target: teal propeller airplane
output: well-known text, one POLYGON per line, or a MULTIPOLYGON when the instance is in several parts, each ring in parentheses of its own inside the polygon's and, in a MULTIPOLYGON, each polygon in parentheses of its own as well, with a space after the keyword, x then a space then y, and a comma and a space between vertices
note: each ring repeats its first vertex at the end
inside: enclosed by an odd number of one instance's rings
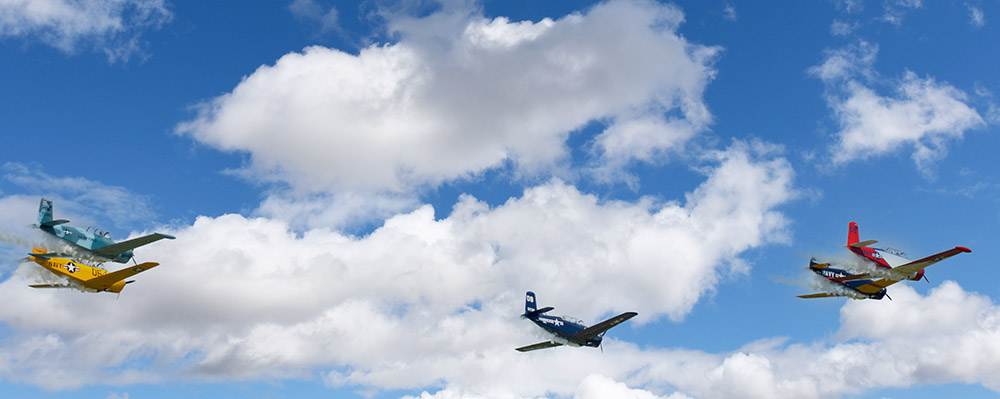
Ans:
POLYGON ((563 345, 578 347, 582 346, 593 347, 601 347, 604 334, 611 328, 637 315, 637 312, 626 312, 596 324, 588 327, 578 320, 565 316, 560 317, 544 315, 555 308, 549 307, 537 309, 534 292, 528 291, 526 294, 525 313, 521 316, 528 319, 552 335, 552 339, 535 344, 517 348, 515 350, 523 352, 548 348, 563 345))
POLYGON ((74 245, 83 251, 97 259, 109 260, 120 263, 126 263, 134 257, 133 249, 162 239, 174 239, 174 236, 160 233, 156 233, 121 242, 116 242, 110 238, 110 234, 91 227, 83 229, 66 225, 69 221, 64 219, 53 219, 53 202, 42 198, 40 202, 37 227, 41 230, 74 245))

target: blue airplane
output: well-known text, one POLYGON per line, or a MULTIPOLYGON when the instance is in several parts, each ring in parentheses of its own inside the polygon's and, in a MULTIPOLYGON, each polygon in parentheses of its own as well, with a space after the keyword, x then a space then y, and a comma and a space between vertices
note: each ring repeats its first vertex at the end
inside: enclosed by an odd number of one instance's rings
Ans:
POLYGON ((566 316, 559 317, 544 315, 555 308, 549 307, 537 309, 535 294, 529 290, 526 294, 525 312, 521 317, 526 318, 554 336, 550 340, 527 346, 516 348, 517 351, 524 352, 564 345, 576 347, 584 346, 591 347, 601 347, 602 339, 607 330, 637 315, 637 312, 626 312, 609 319, 588 327, 580 321, 566 316))
POLYGON ((90 227, 83 229, 64 225, 70 221, 63 219, 53 220, 53 202, 42 198, 40 203, 36 227, 43 231, 68 242, 96 258, 109 260, 120 263, 126 263, 133 258, 133 249, 162 239, 173 239, 176 237, 166 234, 156 233, 117 243, 111 239, 109 233, 90 227))

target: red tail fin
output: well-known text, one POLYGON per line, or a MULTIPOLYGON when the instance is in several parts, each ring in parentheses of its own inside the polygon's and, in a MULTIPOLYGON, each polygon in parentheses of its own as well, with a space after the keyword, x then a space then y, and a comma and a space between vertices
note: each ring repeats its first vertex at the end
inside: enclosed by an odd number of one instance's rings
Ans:
POLYGON ((859 233, 857 223, 853 222, 850 222, 849 227, 847 246, 854 244, 859 242, 859 233))

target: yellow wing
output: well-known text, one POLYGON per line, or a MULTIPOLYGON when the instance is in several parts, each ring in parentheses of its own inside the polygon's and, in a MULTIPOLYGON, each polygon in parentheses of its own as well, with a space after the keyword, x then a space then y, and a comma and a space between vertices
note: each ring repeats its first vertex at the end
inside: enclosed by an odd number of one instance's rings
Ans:
POLYGON ((156 262, 147 262, 134 266, 125 268, 85 281, 84 284, 88 287, 100 291, 108 290, 114 284, 134 275, 150 269, 158 265, 156 262))

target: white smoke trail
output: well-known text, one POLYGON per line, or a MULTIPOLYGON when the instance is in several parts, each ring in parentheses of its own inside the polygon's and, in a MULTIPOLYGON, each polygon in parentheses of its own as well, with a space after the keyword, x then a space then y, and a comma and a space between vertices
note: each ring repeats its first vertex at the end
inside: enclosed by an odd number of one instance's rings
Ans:
POLYGON ((104 258, 95 256, 91 253, 69 242, 36 229, 32 231, 16 232, 0 231, 0 242, 2 242, 22 247, 27 251, 37 248, 44 248, 46 252, 59 254, 64 257, 72 258, 84 261, 93 266, 103 268, 100 264, 109 260, 104 258))
POLYGON ((811 274, 806 282, 811 289, 836 295, 848 297, 855 299, 868 299, 867 296, 851 289, 838 284, 816 274, 811 274))
POLYGON ((94 291, 86 288, 74 280, 64 276, 58 275, 31 261, 22 261, 17 270, 13 273, 13 277, 24 280, 27 285, 36 284, 40 284, 64 286, 81 292, 89 293, 94 291))
POLYGON ((57 275, 47 270, 43 267, 31 261, 22 261, 19 266, 13 274, 14 276, 36 284, 48 284, 63 285, 67 284, 68 280, 67 278, 57 275))
POLYGON ((877 265, 873 262, 867 259, 853 253, 849 253, 844 256, 840 257, 833 261, 829 262, 832 267, 848 270, 853 270, 857 273, 850 274, 867 273, 874 279, 889 278, 897 280, 904 280, 910 277, 893 271, 891 269, 877 265))
POLYGON ((4 232, 0 231, 0 242, 2 242, 27 248, 31 248, 35 243, 29 239, 17 234, 9 232, 4 232))

